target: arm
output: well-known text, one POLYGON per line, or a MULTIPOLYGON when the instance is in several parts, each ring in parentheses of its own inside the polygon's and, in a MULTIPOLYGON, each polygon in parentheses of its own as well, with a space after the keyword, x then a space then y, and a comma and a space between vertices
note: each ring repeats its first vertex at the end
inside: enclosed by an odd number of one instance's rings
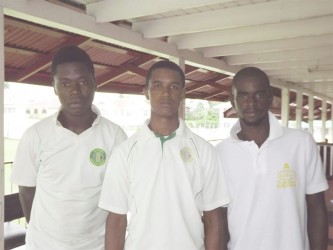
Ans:
POLYGON ((224 220, 224 213, 221 207, 220 207, 210 211, 204 211, 203 214, 204 231, 205 235, 204 239, 205 249, 208 250, 218 250, 222 249, 222 246, 225 240, 224 239, 223 234, 224 230, 223 226, 225 225, 224 220))
POLYGON ((324 197, 324 192, 314 194, 306 195, 307 208, 308 212, 308 224, 307 226, 308 230, 308 234, 310 245, 310 249, 317 250, 326 250, 328 243, 328 227, 327 210, 324 197))
POLYGON ((33 200, 34 199, 36 187, 31 187, 19 186, 19 196, 23 212, 26 219, 27 223, 29 223, 30 219, 31 212, 33 200))
POLYGON ((122 214, 118 214, 110 212, 107 218, 106 225, 105 246, 105 250, 123 250, 124 248, 125 238, 127 223, 127 215, 122 214))
POLYGON ((230 236, 228 228, 227 211, 228 208, 226 207, 222 207, 222 249, 224 250, 228 250, 227 245, 230 239, 230 236))

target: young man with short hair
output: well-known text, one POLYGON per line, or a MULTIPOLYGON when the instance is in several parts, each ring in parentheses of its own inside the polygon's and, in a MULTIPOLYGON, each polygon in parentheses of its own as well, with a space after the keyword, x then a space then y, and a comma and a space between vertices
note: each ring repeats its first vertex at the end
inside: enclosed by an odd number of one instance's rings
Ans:
POLYGON ((60 101, 61 105, 59 112, 39 122, 28 129, 23 136, 20 142, 13 165, 11 180, 18 185, 21 203, 28 225, 26 240, 26 250, 104 250, 105 221, 108 213, 97 206, 106 165, 110 155, 115 146, 126 139, 126 135, 120 127, 102 116, 97 108, 92 104, 96 88, 93 63, 86 52, 75 46, 61 48, 55 55, 52 62, 52 73, 54 90, 60 101))
POLYGON ((204 250, 221 250, 223 243, 223 215, 221 206, 229 203, 223 176, 214 147, 204 140, 190 131, 178 114, 178 109, 185 96, 185 75, 178 65, 169 61, 161 61, 154 64, 148 72, 144 92, 151 105, 151 117, 146 122, 142 129, 118 147, 110 159, 103 185, 99 206, 109 211, 106 227, 106 250, 204 250), (127 213, 131 214, 128 227, 127 225, 127 213), (125 241, 126 229, 128 233, 125 241))
POLYGON ((230 137, 216 146, 220 156, 226 177, 231 202, 228 207, 228 223, 230 235, 228 250, 326 250, 328 230, 326 207, 324 197, 324 192, 328 187, 323 168, 316 144, 310 134, 304 131, 283 127, 269 110, 273 98, 268 76, 260 69, 253 67, 248 67, 239 71, 233 79, 232 88, 231 103, 239 117, 238 121, 231 130, 230 137))

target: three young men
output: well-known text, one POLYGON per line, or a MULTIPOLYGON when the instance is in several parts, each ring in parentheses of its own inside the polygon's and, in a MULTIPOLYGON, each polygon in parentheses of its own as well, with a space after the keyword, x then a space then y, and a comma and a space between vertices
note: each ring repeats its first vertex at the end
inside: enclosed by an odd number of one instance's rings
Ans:
POLYGON ((151 115, 141 130, 124 142, 126 135, 118 126, 102 117, 92 102, 96 88, 92 63, 88 55, 79 48, 72 46, 59 50, 52 63, 53 85, 61 103, 61 109, 57 114, 40 122, 28 129, 21 141, 14 163, 12 181, 20 186, 20 196, 24 212, 29 224, 27 236, 27 249, 35 250, 42 249, 86 250, 104 249, 105 220, 106 222, 105 249, 183 250, 220 249, 226 247, 229 238, 225 237, 226 231, 230 233, 229 250, 242 250, 294 250, 327 249, 327 219, 323 193, 327 186, 316 146, 311 136, 305 132, 281 127, 268 109, 273 99, 267 74, 257 68, 249 67, 238 72, 233 79, 231 102, 240 119, 231 131, 231 137, 217 146, 218 155, 210 144, 190 131, 179 117, 178 109, 185 96, 185 75, 178 65, 168 61, 157 62, 148 71, 144 93, 151 105, 151 115), (222 207, 229 203, 226 184, 230 195, 230 204, 228 208, 228 231, 222 207), (106 164, 108 165, 101 194, 100 192, 106 164))

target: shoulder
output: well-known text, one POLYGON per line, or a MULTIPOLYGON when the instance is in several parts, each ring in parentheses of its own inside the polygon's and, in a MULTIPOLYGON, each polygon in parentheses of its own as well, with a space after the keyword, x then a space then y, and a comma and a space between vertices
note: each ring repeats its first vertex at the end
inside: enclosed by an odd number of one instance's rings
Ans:
POLYGON ((52 115, 52 116, 47 117, 31 126, 26 130, 26 133, 31 133, 35 132, 40 133, 49 133, 57 126, 56 121, 56 115, 52 115))
POLYGON ((282 127, 283 135, 283 137, 286 137, 290 139, 299 140, 313 140, 313 136, 307 131, 306 131, 299 129, 292 128, 282 127))
POLYGON ((124 132, 124 131, 121 126, 106 118, 105 117, 101 116, 98 123, 100 127, 110 130, 115 131, 119 131, 124 132))
POLYGON ((215 149, 213 145, 208 141, 200 136, 196 134, 189 129, 186 132, 185 137, 186 135, 187 140, 191 140, 199 155, 203 156, 204 155, 210 155, 215 153, 215 149))
POLYGON ((139 134, 138 132, 134 134, 125 140, 120 144, 117 146, 117 150, 120 151, 126 152, 130 151, 133 147, 135 145, 136 145, 139 140, 139 134))
POLYGON ((226 148, 230 147, 230 144, 235 142, 235 139, 234 139, 230 137, 229 137, 225 139, 224 139, 220 142, 217 144, 216 144, 215 148, 218 150, 224 150, 222 149, 226 148))
POLYGON ((120 126, 112 121, 108 119, 103 116, 101 116, 99 120, 99 124, 103 124, 102 125, 117 129, 121 127, 120 126))
POLYGON ((55 134, 54 131, 55 126, 56 128, 56 123, 53 116, 45 118, 44 119, 34 124, 25 130, 20 140, 20 144, 25 145, 25 144, 36 145, 42 141, 42 140, 46 139, 55 134))

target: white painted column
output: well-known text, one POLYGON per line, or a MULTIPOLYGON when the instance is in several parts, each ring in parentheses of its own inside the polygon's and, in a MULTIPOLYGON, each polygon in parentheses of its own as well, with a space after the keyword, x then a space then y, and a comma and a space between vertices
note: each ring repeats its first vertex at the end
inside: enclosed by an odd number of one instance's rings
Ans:
POLYGON ((288 127, 289 115, 289 89, 285 87, 282 88, 281 96, 282 100, 281 101, 281 118, 282 126, 288 127))
POLYGON ((308 123, 309 131, 313 136, 314 131, 313 128, 314 112, 314 99, 312 95, 309 95, 308 98, 308 108, 309 106, 308 113, 308 123))
MULTIPOLYGON (((180 58, 170 57, 169 60, 179 65, 181 69, 185 72, 185 62, 183 58, 180 58)), ((178 110, 179 114, 179 117, 183 119, 184 121, 185 119, 185 107, 186 99, 184 99, 181 103, 178 110)))
POLYGON ((326 128, 327 112, 327 102, 324 98, 322 101, 322 113, 321 118, 322 122, 321 133, 321 142, 325 142, 326 140, 326 128))
POLYGON ((4 229, 2 225, 4 224, 4 187, 4 134, 4 130, 3 126, 4 122, 4 104, 3 106, 4 100, 4 67, 5 69, 4 62, 4 14, 3 9, 4 8, 0 7, 0 70, 0 86, 1 84, 0 91, 0 102, 1 100, 0 111, 1 115, 0 116, 0 135, 1 139, 0 148, 0 226, 0 249, 4 249, 4 229))
MULTIPOLYGON (((331 121, 330 119, 331 123, 331 127, 330 132, 329 143, 333 143, 333 103, 331 103, 331 121)), ((333 158, 332 160, 332 165, 333 163, 333 158)), ((331 152, 332 154, 333 156, 333 152, 331 152)))
POLYGON ((302 118, 303 102, 303 93, 299 91, 297 91, 296 100, 296 127, 297 129, 301 129, 302 118))

